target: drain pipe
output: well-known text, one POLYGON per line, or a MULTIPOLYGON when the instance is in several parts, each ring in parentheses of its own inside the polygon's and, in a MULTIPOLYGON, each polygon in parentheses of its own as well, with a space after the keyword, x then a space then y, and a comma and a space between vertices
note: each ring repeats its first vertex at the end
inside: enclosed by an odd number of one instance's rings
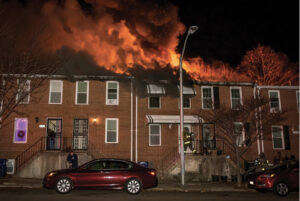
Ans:
MULTIPOLYGON (((259 129, 259 123, 258 114, 258 110, 259 109, 255 108, 255 112, 256 124, 256 132, 257 142, 258 154, 259 156, 261 152, 260 145, 259 129)), ((256 101, 257 96, 256 98, 257 88, 257 83, 255 83, 254 85, 253 92, 254 98, 256 101)))
POLYGON ((131 100, 131 126, 130 131, 131 129, 130 133, 131 131, 131 137, 130 152, 130 160, 133 161, 133 81, 131 78, 131 98, 130 96, 131 100))
MULTIPOLYGON (((260 129, 260 133, 259 137, 260 136, 261 152, 264 153, 264 149, 263 134, 263 130, 262 125, 263 127, 262 122, 262 109, 260 105, 259 110, 259 115, 260 129)), ((260 100, 260 89, 258 86, 258 97, 260 100)))
POLYGON ((135 140, 136 142, 135 151, 135 161, 137 164, 138 160, 138 101, 137 86, 136 88, 136 120, 135 118, 136 122, 136 126, 135 124, 136 128, 136 134, 135 138, 136 136, 135 140))

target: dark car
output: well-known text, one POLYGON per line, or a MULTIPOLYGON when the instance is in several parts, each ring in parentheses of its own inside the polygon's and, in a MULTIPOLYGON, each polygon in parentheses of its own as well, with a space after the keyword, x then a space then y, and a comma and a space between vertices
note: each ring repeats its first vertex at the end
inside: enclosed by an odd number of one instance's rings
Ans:
POLYGON ((280 196, 287 196, 290 191, 299 189, 299 163, 295 161, 286 161, 282 163, 266 170, 265 171, 257 172, 250 174, 247 177, 248 182, 248 186, 262 192, 269 190, 273 191, 274 192, 280 196))
POLYGON ((97 159, 84 164, 78 168, 74 169, 65 169, 52 171, 46 174, 43 181, 43 186, 46 188, 54 188, 57 192, 62 193, 66 193, 70 192, 73 188, 82 187, 93 187, 109 189, 124 189, 130 194, 137 194, 143 189, 149 188, 156 187, 158 183, 158 180, 156 176, 156 170, 154 169, 144 167, 137 164, 133 162, 125 160, 113 159, 97 159))

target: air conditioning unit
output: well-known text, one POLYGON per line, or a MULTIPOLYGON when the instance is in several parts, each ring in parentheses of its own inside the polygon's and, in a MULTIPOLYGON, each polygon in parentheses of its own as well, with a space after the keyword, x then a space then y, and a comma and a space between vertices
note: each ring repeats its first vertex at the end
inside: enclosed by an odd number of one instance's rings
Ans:
POLYGON ((279 113, 280 112, 279 108, 271 108, 271 113, 279 113))
POLYGON ((7 168, 7 172, 5 173, 10 174, 14 174, 15 172, 15 159, 8 159, 6 163, 7 168))
POLYGON ((114 105, 118 104, 118 100, 116 99, 108 99, 107 102, 108 105, 114 105))

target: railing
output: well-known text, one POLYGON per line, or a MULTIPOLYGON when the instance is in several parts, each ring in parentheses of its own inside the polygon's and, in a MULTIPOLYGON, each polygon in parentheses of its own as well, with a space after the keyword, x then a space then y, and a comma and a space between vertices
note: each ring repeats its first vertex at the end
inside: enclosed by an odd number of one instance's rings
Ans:
POLYGON ((40 152, 45 150, 45 137, 42 137, 39 139, 33 144, 24 151, 18 155, 15 159, 16 165, 16 171, 20 170, 21 167, 25 164, 37 154, 40 152))
POLYGON ((202 154, 209 155, 213 153, 211 152, 215 152, 219 155, 224 154, 224 140, 196 140, 192 142, 192 146, 194 150, 195 149, 194 153, 198 154, 202 154))

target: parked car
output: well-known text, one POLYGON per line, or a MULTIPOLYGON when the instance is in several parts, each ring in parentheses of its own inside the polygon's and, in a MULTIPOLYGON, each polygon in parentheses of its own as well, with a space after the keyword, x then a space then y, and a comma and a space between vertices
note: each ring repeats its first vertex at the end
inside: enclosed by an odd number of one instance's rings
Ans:
POLYGON ((158 182, 155 169, 147 168, 130 161, 117 159, 97 159, 86 163, 75 169, 65 169, 52 171, 46 174, 43 180, 43 187, 56 189, 57 193, 66 193, 70 192, 73 188, 82 187, 93 187, 109 189, 124 189, 130 194, 137 194, 143 189, 155 187, 157 186, 158 182))
POLYGON ((248 185, 250 187, 262 192, 265 191, 270 190, 279 195, 280 196, 284 196, 288 195, 289 192, 293 190, 299 189, 299 163, 295 161, 286 161, 282 163, 272 167, 264 171, 257 172, 247 175, 248 185))

